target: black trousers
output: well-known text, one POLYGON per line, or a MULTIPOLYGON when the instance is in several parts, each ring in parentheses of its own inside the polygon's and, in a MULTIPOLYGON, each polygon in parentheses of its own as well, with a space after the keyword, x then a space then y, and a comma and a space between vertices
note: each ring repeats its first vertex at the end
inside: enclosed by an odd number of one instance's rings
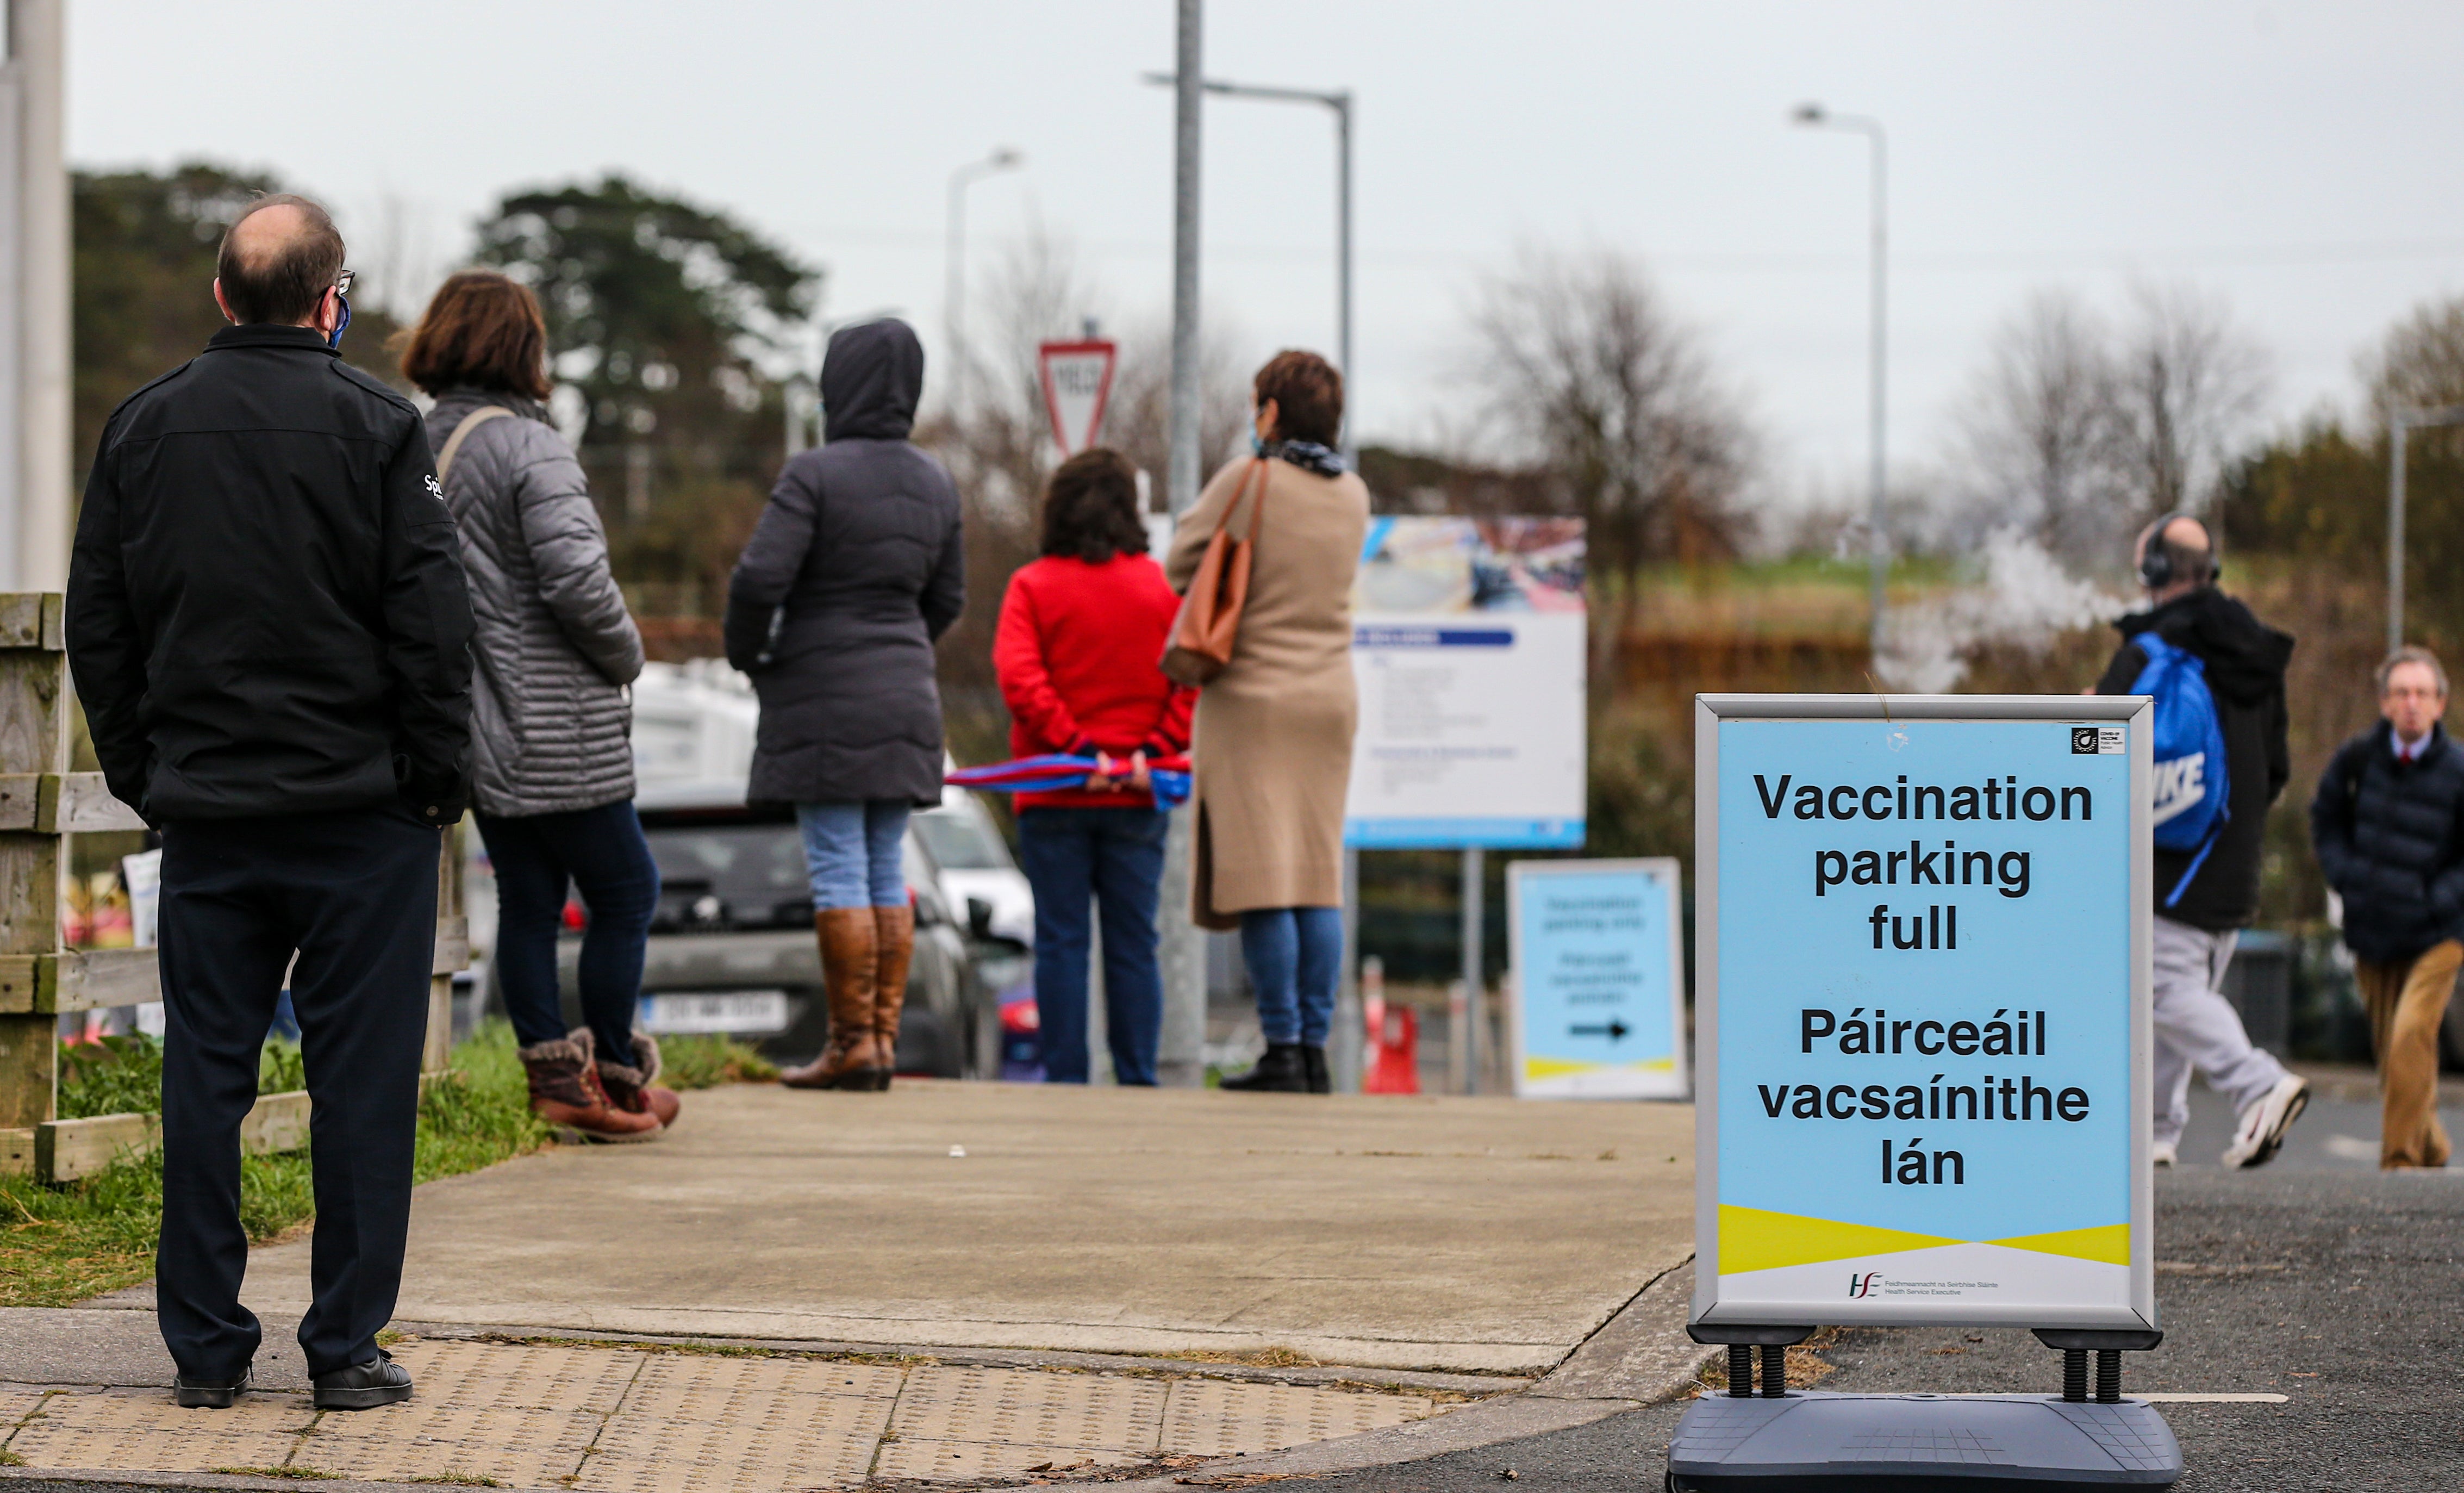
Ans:
POLYGON ((316 1221, 312 1249, 313 1303, 297 1331, 311 1374, 370 1360, 396 1302, 408 1225, 418 1091, 432 955, 440 835, 401 808, 272 818, 177 822, 165 830, 159 922, 160 968, 165 1009, 163 1116, 164 1211, 157 1264, 158 1324, 179 1371, 189 1378, 227 1379, 242 1371, 261 1341, 261 1325, 237 1300, 249 1255, 240 1216, 240 1125, 254 1102, 261 1049, 293 950, 292 987, 310 1094, 316 1221))

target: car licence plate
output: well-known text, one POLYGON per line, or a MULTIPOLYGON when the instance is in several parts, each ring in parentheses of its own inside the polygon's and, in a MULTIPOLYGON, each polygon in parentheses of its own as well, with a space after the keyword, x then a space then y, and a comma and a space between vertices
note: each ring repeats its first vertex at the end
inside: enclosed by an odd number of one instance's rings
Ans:
POLYGON ((647 994, 642 1000, 641 1018, 644 1029, 653 1034, 766 1034, 785 1030, 789 1021, 786 992, 774 990, 720 992, 673 992, 647 994))

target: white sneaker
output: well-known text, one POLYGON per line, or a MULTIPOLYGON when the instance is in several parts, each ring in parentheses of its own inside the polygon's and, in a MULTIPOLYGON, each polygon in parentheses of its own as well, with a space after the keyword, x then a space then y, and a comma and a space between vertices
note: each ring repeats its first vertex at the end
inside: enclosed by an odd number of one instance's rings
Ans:
POLYGON ((2290 1126, 2305 1108, 2310 1094, 2307 1081, 2288 1073, 2263 1098, 2242 1112, 2233 1144, 2223 1153, 2222 1160, 2227 1168, 2247 1169, 2266 1164, 2277 1152, 2290 1126))
POLYGON ((2177 1143, 2153 1143, 2151 1148, 2152 1165, 2157 1168, 2173 1168, 2177 1163, 2177 1143))

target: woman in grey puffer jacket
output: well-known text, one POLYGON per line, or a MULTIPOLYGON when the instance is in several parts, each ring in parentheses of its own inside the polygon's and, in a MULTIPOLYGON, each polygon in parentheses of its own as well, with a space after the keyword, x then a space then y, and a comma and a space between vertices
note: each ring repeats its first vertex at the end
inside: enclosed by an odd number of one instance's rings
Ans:
POLYGON ((677 1097, 653 1083, 659 1065, 655 1041, 634 1031, 649 925, 658 899, 659 876, 635 813, 627 686, 643 669, 643 644, 609 568, 607 545, 579 462, 539 402, 549 393, 543 319, 533 292, 500 273, 470 270, 448 279, 407 341, 404 371, 437 401, 427 421, 448 506, 455 518, 474 613, 473 806, 496 876, 500 907, 495 965, 530 1081, 534 1108, 551 1121, 603 1140, 652 1139, 676 1116, 677 1097), (577 885, 589 917, 578 969, 585 1026, 567 1034, 560 1015, 555 945, 569 883, 577 885))

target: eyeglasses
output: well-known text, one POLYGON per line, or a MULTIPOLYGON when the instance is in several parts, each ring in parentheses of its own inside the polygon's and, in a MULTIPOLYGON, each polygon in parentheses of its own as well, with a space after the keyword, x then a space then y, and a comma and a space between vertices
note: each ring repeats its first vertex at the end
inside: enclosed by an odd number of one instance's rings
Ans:
POLYGON ((356 277, 356 271, 347 269, 341 271, 332 288, 340 294, 347 295, 351 289, 356 277))

